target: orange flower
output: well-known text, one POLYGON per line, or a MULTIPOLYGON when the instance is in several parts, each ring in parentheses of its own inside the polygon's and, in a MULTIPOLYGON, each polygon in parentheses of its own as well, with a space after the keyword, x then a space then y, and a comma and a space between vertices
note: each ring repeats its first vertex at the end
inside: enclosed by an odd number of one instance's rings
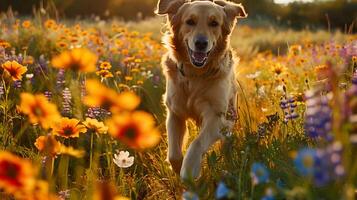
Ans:
POLYGON ((100 69, 104 70, 108 70, 111 69, 112 66, 111 65, 109 62, 102 62, 100 65, 100 69))
POLYGON ((116 192, 116 188, 112 183, 106 182, 100 182, 99 184, 98 182, 95 188, 93 196, 93 200, 128 200, 130 199, 122 196, 116 195, 117 191, 116 192))
POLYGON ((121 141, 130 147, 136 149, 140 149, 149 148, 155 146, 159 142, 160 138, 160 134, 155 126, 155 122, 153 116, 145 112, 141 111, 136 111, 132 113, 124 113, 117 115, 115 115, 107 121, 108 128, 109 126, 108 132, 115 138, 121 141))
POLYGON ((68 46, 66 42, 62 41, 59 41, 55 44, 60 48, 66 48, 68 46))
POLYGON ((32 189, 35 180, 34 175, 33 169, 31 163, 27 160, 23 159, 8 152, 0 151, 0 188, 4 189, 7 192, 11 194, 15 194, 15 193, 28 191, 32 189))
POLYGON ((103 78, 109 78, 113 77, 113 75, 110 71, 106 70, 101 70, 96 72, 97 75, 102 77, 103 78))
POLYGON ((74 49, 67 51, 66 51, 57 56, 53 58, 51 62, 54 67, 56 68, 71 69, 76 71, 87 72, 93 72, 96 70, 97 56, 93 53, 87 49, 77 48, 78 49, 74 49))
POLYGON ((57 25, 55 21, 51 19, 47 19, 49 20, 46 20, 44 24, 46 28, 55 28, 57 25))
POLYGON ((53 134, 56 135, 66 138, 70 138, 79 137, 79 133, 85 133, 87 130, 85 126, 81 125, 79 120, 75 119, 70 119, 66 117, 64 117, 57 123, 53 125, 53 134))
POLYGON ((56 140, 54 136, 48 135, 50 136, 41 136, 36 139, 35 145, 39 151, 50 155, 54 157, 55 156, 58 154, 60 154, 61 147, 61 143, 56 140))
POLYGON ((11 47, 11 44, 5 41, 0 39, 0 47, 3 47, 5 49, 11 47))
POLYGON ((109 128, 105 126, 103 122, 100 122, 96 119, 86 118, 86 119, 83 123, 87 128, 87 129, 99 134, 106 134, 108 129, 109 128))
POLYGON ((16 61, 8 61, 3 64, 2 63, 2 67, 7 73, 7 74, 11 76, 14 81, 20 80, 22 79, 22 75, 27 71, 27 67, 23 66, 16 61))
POLYGON ((118 112, 124 110, 134 110, 140 103, 140 98, 132 92, 125 92, 118 94, 113 90, 102 85, 99 81, 95 80, 88 80, 86 84, 86 88, 87 94, 83 100, 86 105, 92 107, 100 107, 111 111, 112 112, 118 112))
POLYGON ((31 21, 27 20, 25 20, 22 24, 23 28, 27 29, 28 28, 31 26, 31 21))
POLYGON ((23 93, 19 96, 21 97, 20 110, 24 114, 28 115, 30 123, 35 124, 39 123, 42 127, 46 129, 50 127, 53 123, 60 119, 60 115, 57 109, 56 105, 53 104, 49 102, 45 96, 41 94, 35 95, 28 93, 23 93))

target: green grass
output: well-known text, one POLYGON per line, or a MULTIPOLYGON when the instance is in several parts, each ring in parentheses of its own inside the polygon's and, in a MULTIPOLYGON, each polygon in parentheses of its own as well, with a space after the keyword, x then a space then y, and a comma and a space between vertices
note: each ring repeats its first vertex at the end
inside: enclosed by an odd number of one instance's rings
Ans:
MULTIPOLYGON (((14 88, 14 83, 5 77, 4 72, 0 70, 5 91, 0 97, 0 149, 12 152, 22 157, 29 158, 39 170, 38 179, 47 181, 50 185, 50 191, 55 194, 68 190, 70 195, 67 199, 92 199, 94 193, 99 189, 95 183, 106 180, 114 184, 118 194, 134 199, 181 199, 184 191, 193 191, 202 199, 215 199, 215 193, 220 182, 224 182, 231 192, 226 199, 261 199, 269 188, 277 199, 353 199, 350 193, 356 187, 355 174, 356 161, 350 156, 355 150, 346 136, 341 138, 340 134, 350 135, 354 124, 347 121, 338 121, 338 114, 346 103, 331 100, 330 104, 334 111, 333 120, 333 133, 336 139, 344 145, 344 166, 347 172, 343 179, 329 182, 321 187, 315 185, 311 177, 300 176, 293 160, 297 151, 304 147, 325 149, 328 143, 322 139, 314 140, 308 137, 304 129, 304 124, 306 107, 305 100, 299 100, 303 93, 330 80, 333 86, 345 84, 348 89, 356 63, 349 54, 346 58, 338 54, 331 53, 331 45, 342 46, 356 42, 356 35, 348 35, 337 31, 332 33, 322 30, 314 32, 308 30, 296 31, 277 27, 265 28, 252 28, 246 25, 238 25, 232 36, 232 47, 242 59, 237 69, 239 73, 239 118, 232 136, 217 144, 204 155, 201 176, 196 180, 182 181, 171 169, 166 159, 167 147, 165 124, 166 111, 161 99, 165 89, 165 81, 160 69, 160 59, 165 51, 160 43, 160 39, 164 30, 164 19, 154 18, 143 21, 126 23, 117 21, 93 22, 89 20, 81 21, 66 21, 61 24, 59 30, 44 27, 45 17, 41 16, 31 20, 32 26, 28 29, 21 27, 21 21, 18 29, 12 28, 17 18, 3 16, 0 20, 0 24, 3 28, 0 34, 1 39, 10 43, 12 47, 0 52, 0 65, 7 60, 19 60, 23 57, 32 56, 35 62, 28 64, 28 73, 34 73, 34 83, 23 77, 22 88, 14 88), (81 101, 82 82, 86 79, 99 78, 95 73, 81 74, 70 71, 65 71, 65 84, 59 88, 57 82, 58 70, 51 67, 50 59, 66 49, 55 46, 60 39, 69 45, 81 45, 95 52, 102 47, 102 55, 97 52, 100 61, 111 61, 113 78, 104 79, 103 84, 118 92, 122 92, 127 88, 141 96, 141 103, 138 109, 152 113, 162 136, 160 143, 154 148, 140 151, 128 148, 122 141, 113 139, 110 135, 97 135, 88 132, 77 138, 69 139, 57 138, 66 145, 85 150, 86 154, 81 159, 60 154, 53 161, 46 159, 33 145, 39 135, 46 135, 50 132, 29 123, 28 118, 15 110, 20 101, 19 96, 21 92, 40 93, 52 91, 52 102, 58 106, 59 110, 63 109, 63 88, 68 87, 72 95, 71 105, 72 113, 64 115, 84 121, 87 108, 81 101), (296 98, 298 119, 284 123, 284 113, 280 106, 280 101, 283 96, 296 98), (256 185, 252 183, 251 166, 257 162, 262 163, 268 168, 270 174, 268 182, 256 185), (134 165, 129 168, 119 168, 112 161, 115 150, 129 150, 135 159, 134 165), (80 24, 80 29, 104 43, 87 42, 88 36, 78 36, 80 42, 72 44, 68 36, 75 33, 80 34, 75 24, 80 24), (139 65, 140 73, 134 73, 130 69, 135 67, 126 67, 125 60, 130 56, 124 54, 123 50, 128 51, 131 56, 142 59, 139 65), (317 66, 331 61, 333 74, 322 80, 318 77, 322 73, 316 72, 317 66), (302 48, 297 56, 292 56, 288 49, 298 44, 302 48), (280 75, 274 71, 278 63, 286 68, 280 75), (118 38, 124 43, 114 47, 118 50, 114 53, 110 50, 118 38), (112 24, 129 29, 122 31, 113 30, 112 24), (39 63, 48 66, 41 72, 37 72, 39 63), (262 73, 254 79, 246 76, 257 72, 262 73), (65 28, 61 26, 66 26, 70 32, 65 34, 65 28), (126 76, 132 77, 132 80, 125 80, 126 76), (150 37, 145 36, 147 32, 152 33, 150 37), (285 90, 275 89, 284 86, 285 90), (136 83, 142 79, 143 84, 136 83), (146 76, 150 72, 154 76, 146 76)), ((186 139, 185 150, 198 133, 199 129, 193 122, 188 121, 189 132, 186 139)), ((342 87, 332 90, 331 94, 340 97, 347 90, 342 87)), ((0 199, 11 199, 11 197, 0 190, 0 199)), ((98 120, 105 121, 107 117, 100 116, 98 120)), ((324 88, 322 94, 328 93, 324 88)))

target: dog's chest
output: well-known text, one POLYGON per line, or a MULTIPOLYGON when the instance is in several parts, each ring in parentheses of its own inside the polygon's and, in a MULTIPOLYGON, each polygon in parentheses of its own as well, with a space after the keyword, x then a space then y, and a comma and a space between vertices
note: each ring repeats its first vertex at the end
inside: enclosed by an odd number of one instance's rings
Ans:
POLYGON ((195 80, 191 80, 184 77, 180 77, 180 79, 175 81, 168 80, 166 95, 166 103, 169 109, 178 115, 187 118, 193 118, 199 120, 200 116, 202 115, 203 105, 210 105, 215 112, 219 113, 223 113, 227 111, 228 104, 231 91, 231 85, 228 80, 225 79, 221 80, 203 81, 199 79, 195 80))

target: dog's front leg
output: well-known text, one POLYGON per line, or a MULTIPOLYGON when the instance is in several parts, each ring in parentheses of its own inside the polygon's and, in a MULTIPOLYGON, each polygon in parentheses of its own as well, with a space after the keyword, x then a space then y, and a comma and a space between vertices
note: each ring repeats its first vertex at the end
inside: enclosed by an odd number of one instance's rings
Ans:
POLYGON ((212 110, 211 109, 207 109, 203 116, 202 126, 199 134, 197 138, 193 141, 189 147, 184 159, 183 162, 180 173, 181 178, 184 179, 191 177, 195 178, 199 176, 200 171, 202 156, 209 148, 212 145, 218 140, 223 138, 223 135, 219 132, 223 125, 222 117, 212 110))
POLYGON ((186 127, 185 120, 179 117, 174 113, 170 110, 168 113, 167 121, 168 143, 168 159, 171 165, 173 170, 179 175, 183 158, 182 153, 182 145, 184 136, 186 131, 186 127))

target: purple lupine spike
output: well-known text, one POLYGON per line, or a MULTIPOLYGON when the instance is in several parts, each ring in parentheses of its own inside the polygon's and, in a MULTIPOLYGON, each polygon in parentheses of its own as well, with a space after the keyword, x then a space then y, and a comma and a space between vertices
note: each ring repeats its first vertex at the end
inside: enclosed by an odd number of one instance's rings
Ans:
POLYGON ((308 100, 306 102, 305 125, 305 129, 308 135, 312 138, 323 138, 327 141, 332 141, 333 138, 331 134, 332 111, 329 105, 328 104, 328 99, 325 95, 320 95, 318 91, 314 91, 314 96, 309 96, 308 100))
POLYGON ((57 75, 56 85, 58 89, 64 88, 63 87, 65 83, 65 79, 64 74, 65 76, 65 71, 64 69, 60 69, 57 75))
POLYGON ((52 101, 52 92, 50 91, 45 91, 44 94, 46 97, 48 101, 52 101))
POLYGON ((2 83, 0 83, 0 98, 5 94, 4 87, 2 83))
POLYGON ((87 117, 95 119, 95 118, 99 118, 101 115, 101 109, 97 107, 92 107, 88 108, 86 115, 87 117))
POLYGON ((14 83, 14 88, 17 89, 21 89, 22 87, 22 81, 20 80, 16 80, 18 81, 14 81, 13 85, 14 83))
POLYGON ((71 99, 72 101, 72 96, 70 91, 69 88, 65 88, 62 92, 62 99, 63 97, 62 103, 62 107, 63 111, 62 111, 64 115, 70 115, 72 113, 72 109, 71 104, 72 104, 71 99))
POLYGON ((82 81, 81 82, 81 99, 83 99, 86 95, 86 81, 84 80, 82 81))

